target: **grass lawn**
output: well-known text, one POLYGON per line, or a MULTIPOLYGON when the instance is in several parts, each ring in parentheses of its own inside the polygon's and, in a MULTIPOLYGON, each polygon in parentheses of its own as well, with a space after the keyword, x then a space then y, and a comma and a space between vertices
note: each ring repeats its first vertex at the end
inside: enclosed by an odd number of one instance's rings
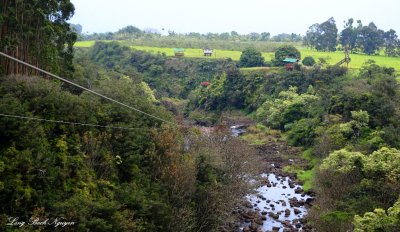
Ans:
MULTIPOLYGON (((378 65, 390 67, 394 67, 398 72, 400 69, 400 57, 389 57, 382 55, 377 56, 373 56, 362 54, 350 54, 351 61, 349 65, 349 69, 357 69, 361 67, 366 61, 370 59, 375 60, 378 65)), ((234 60, 240 60, 241 51, 235 51, 214 49, 214 53, 211 57, 207 57, 203 56, 203 50, 194 48, 185 48, 185 57, 198 58, 202 57, 203 58, 215 59, 216 58, 230 58, 234 60)), ((307 56, 311 56, 318 61, 318 58, 323 58, 331 65, 335 64, 344 58, 344 53, 340 51, 332 52, 320 52, 304 47, 298 46, 298 48, 301 53, 302 58, 307 56)), ((146 46, 129 46, 133 49, 141 50, 146 51, 153 53, 164 53, 168 56, 174 56, 173 48, 152 47, 146 46)), ((94 45, 95 41, 79 41, 75 43, 75 47, 90 47, 94 45)), ((274 52, 266 52, 262 54, 266 61, 270 61, 274 56, 274 52)), ((111 42, 109 41, 102 41, 105 42, 111 42)))
MULTIPOLYGON (((76 47, 92 47, 95 43, 97 41, 93 40, 88 40, 90 41, 78 41, 73 45, 76 47)), ((113 42, 113 40, 101 40, 101 42, 113 42)))
MULTIPOLYGON (((214 49, 214 54, 211 56, 204 56, 203 53, 203 49, 190 48, 186 48, 184 54, 185 52, 185 57, 198 58, 202 57, 203 58, 208 58, 212 59, 219 58, 230 58, 234 60, 238 60, 240 59, 241 51, 234 51, 224 50, 214 49)), ((153 53, 158 53, 158 52, 167 54, 165 55, 168 56, 174 56, 173 48, 150 47, 147 46, 129 46, 132 48, 138 50, 142 50, 147 51, 153 53)))
MULTIPOLYGON (((351 61, 349 64, 349 69, 357 69, 361 67, 365 62, 371 59, 376 61, 377 64, 381 66, 393 67, 399 71, 400 69, 400 57, 389 57, 382 55, 376 56, 361 54, 350 54, 351 61)), ((303 47, 298 47, 299 51, 301 52, 302 58, 308 56, 312 56, 314 59, 323 58, 327 60, 328 64, 335 64, 344 58, 344 54, 342 51, 330 52, 320 52, 303 47)))

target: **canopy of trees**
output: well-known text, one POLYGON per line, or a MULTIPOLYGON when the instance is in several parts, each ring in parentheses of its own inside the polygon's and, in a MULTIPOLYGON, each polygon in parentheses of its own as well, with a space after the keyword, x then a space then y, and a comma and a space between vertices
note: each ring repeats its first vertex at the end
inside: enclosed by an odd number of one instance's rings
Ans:
POLYGON ((334 19, 331 18, 320 24, 311 25, 304 38, 303 43, 308 46, 314 48, 319 51, 335 51, 339 41, 343 49, 346 47, 352 52, 360 52, 371 55, 376 54, 382 49, 384 50, 386 55, 391 56, 400 56, 400 41, 395 31, 392 29, 386 32, 380 29, 372 22, 367 25, 362 24, 361 20, 357 20, 357 25, 354 25, 354 19, 351 18, 345 23, 344 28, 339 35, 339 40, 337 42, 338 30, 334 19))
POLYGON ((305 36, 304 41, 305 44, 318 50, 319 51, 334 51, 336 50, 337 40, 337 36, 338 30, 336 26, 335 19, 331 18, 326 21, 320 24, 315 24, 311 26, 310 27, 305 36))
MULTIPOLYGON (((49 218, 62 217, 66 221, 74 221, 78 224, 68 228, 73 230, 112 231, 219 231, 231 224, 234 217, 226 217, 248 190, 246 176, 251 175, 248 166, 257 167, 257 157, 252 155, 252 150, 242 142, 234 139, 223 140, 228 134, 222 131, 204 138, 196 129, 182 131, 162 124, 156 120, 103 100, 92 95, 39 77, 17 75, 0 77, 0 111, 23 116, 102 125, 109 125, 135 129, 117 129, 68 125, 51 122, 20 120, 1 117, 0 130, 1 152, 0 161, 0 230, 14 229, 6 225, 9 217, 16 215, 22 220, 27 221, 32 217, 49 218), (185 141, 190 141, 190 146, 185 148, 185 141)), ((179 97, 199 86, 202 80, 207 80, 210 74, 221 74, 226 70, 228 87, 226 98, 229 104, 243 104, 243 98, 237 90, 241 85, 236 67, 232 61, 168 59, 164 56, 131 50, 116 43, 98 43, 90 49, 76 51, 74 81, 94 90, 151 114, 172 121, 174 117, 164 108, 181 115, 185 111, 173 102, 166 100, 160 101, 161 97, 179 97), (157 92, 149 87, 156 88, 157 92)))
MULTIPOLYGON (((74 13, 74 5, 68 0, 36 1, 14 1, 2 0, 0 3, 0 12, 1 16, 0 25, 0 51, 46 70, 65 75, 70 74, 73 68, 72 64, 73 52, 73 45, 76 39, 76 33, 71 31, 68 21, 74 13)), ((15 62, 0 57, 2 73, 7 74, 29 74, 35 72, 28 68, 15 62)))
MULTIPOLYGON (((186 119, 202 125, 210 125, 223 120, 222 111, 233 110, 248 114, 261 126, 272 130, 291 145, 304 147, 311 158, 307 172, 312 173, 314 190, 317 195, 307 219, 317 231, 399 231, 400 153, 400 87, 396 71, 392 68, 379 66, 373 61, 369 61, 357 72, 348 72, 344 67, 302 67, 289 73, 279 68, 271 70, 239 70, 238 63, 228 59, 174 59, 165 55, 133 50, 117 42, 97 43, 91 48, 77 49, 73 58, 72 47, 77 32, 81 32, 81 27, 66 23, 75 10, 70 1, 1 1, 1 50, 35 65, 64 76, 84 86, 158 117, 177 123, 186 119)), ((5 226, 10 217, 16 216, 27 222, 31 217, 48 218, 61 217, 67 221, 78 221, 77 227, 65 229, 81 231, 233 231, 234 219, 232 212, 249 190, 248 182, 259 172, 260 157, 242 140, 229 137, 229 131, 222 125, 215 132, 205 136, 197 128, 173 127, 152 118, 96 97, 80 89, 29 74, 38 74, 25 67, 1 58, 0 93, 0 112, 28 117, 49 119, 45 121, 0 117, 0 231, 12 231, 20 229, 5 226), (90 124, 86 126, 56 122, 50 120, 90 124)), ((238 47, 245 48, 252 42, 254 48, 244 50, 239 62, 240 66, 258 66, 264 63, 260 50, 275 51, 275 62, 278 66, 285 57, 301 58, 300 52, 293 46, 283 46, 279 43, 267 48, 265 41, 298 41, 300 36, 293 34, 270 35, 266 32, 241 35, 233 31, 224 33, 189 33, 181 40, 189 44, 230 46, 238 41, 238 47)), ((340 44, 353 52, 378 53, 383 46, 387 55, 398 55, 399 40, 394 29, 384 32, 371 23, 364 27, 359 20, 356 27, 351 18, 340 35, 340 44)), ((81 36, 89 38, 133 39, 140 42, 176 43, 181 35, 171 31, 164 37, 150 30, 146 31, 129 25, 115 33, 81 36)), ((311 26, 306 39, 308 45, 320 50, 335 51, 337 32, 335 22, 332 18, 323 23, 311 26)), ((39 227, 44 231, 53 229, 39 227)))
POLYGON ((223 101, 220 93, 229 90, 225 77, 212 80, 212 85, 192 92, 202 97, 196 99, 193 105, 207 110, 211 102, 226 109, 230 107, 243 108, 252 114, 257 121, 267 126, 283 131, 289 144, 307 147, 316 161, 313 168, 314 188, 318 196, 309 214, 309 220, 318 231, 349 231, 355 228, 359 231, 376 228, 395 232, 399 227, 398 220, 395 219, 399 188, 398 177, 400 140, 398 136, 400 116, 398 109, 400 102, 400 88, 393 69, 381 67, 370 60, 354 75, 346 74, 346 69, 338 67, 307 69, 297 71, 266 75, 261 71, 246 72, 239 75, 241 86, 241 96, 244 102, 243 106, 233 104, 233 102, 223 101), (378 221, 379 216, 383 221, 378 221))
POLYGON ((256 67, 263 66, 264 64, 264 58, 261 53, 254 48, 250 47, 250 48, 245 49, 242 53, 240 57, 239 64, 240 67, 256 67))
POLYGON ((291 45, 282 45, 284 46, 280 46, 275 52, 275 57, 274 64, 278 66, 280 66, 284 64, 283 60, 286 58, 292 58, 301 59, 301 55, 297 48, 291 45))

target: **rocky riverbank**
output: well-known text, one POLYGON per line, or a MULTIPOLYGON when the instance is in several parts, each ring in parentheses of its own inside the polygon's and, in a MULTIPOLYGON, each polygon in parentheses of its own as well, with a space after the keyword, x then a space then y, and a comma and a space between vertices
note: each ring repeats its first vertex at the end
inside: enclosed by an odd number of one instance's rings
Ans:
POLYGON ((264 173, 261 174, 259 184, 252 194, 248 195, 235 212, 239 221, 237 231, 253 232, 270 231, 282 232, 307 231, 312 231, 312 229, 307 223, 306 215, 308 210, 312 205, 315 196, 313 191, 305 192, 300 184, 296 182, 296 175, 285 173, 282 167, 296 163, 296 165, 306 167, 308 162, 300 158, 301 150, 287 145, 284 141, 279 140, 256 147, 262 157, 265 163, 264 173))
MULTIPOLYGON (((284 173, 283 167, 294 164, 299 167, 307 168, 309 162, 301 158, 302 149, 289 146, 276 133, 275 137, 268 138, 266 144, 254 146, 262 160, 263 169, 258 179, 253 181, 258 184, 256 184, 253 192, 247 196, 242 202, 233 212, 234 217, 236 217, 236 223, 228 223, 231 225, 224 228, 224 231, 257 232, 269 231, 280 232, 309 231, 313 231, 311 227, 307 224, 307 211, 312 205, 315 195, 312 191, 306 192, 302 188, 301 183, 296 182, 296 173, 284 173)), ((240 124, 229 125, 231 136, 237 137, 245 133, 249 124, 244 123, 240 124)), ((215 128, 211 127, 199 127, 204 134, 209 134, 215 128)))
POLYGON ((311 229, 306 223, 307 208, 311 207, 313 199, 312 193, 305 193, 299 184, 295 183, 289 176, 280 176, 273 173, 262 174, 262 185, 256 189, 254 193, 246 197, 247 198, 238 209, 237 213, 241 223, 238 231, 277 231, 281 232, 302 231, 311 231, 311 229))

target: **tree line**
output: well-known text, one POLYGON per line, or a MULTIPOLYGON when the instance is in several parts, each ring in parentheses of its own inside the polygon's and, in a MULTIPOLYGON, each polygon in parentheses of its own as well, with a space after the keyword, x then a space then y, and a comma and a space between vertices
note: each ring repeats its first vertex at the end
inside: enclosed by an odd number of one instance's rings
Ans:
POLYGON ((120 41, 125 45, 130 46, 134 45, 141 46, 170 47, 197 48, 209 48, 227 50, 243 50, 248 47, 254 47, 263 52, 271 52, 284 43, 293 43, 300 44, 302 39, 301 35, 292 33, 290 34, 283 33, 278 35, 272 36, 267 32, 258 33, 240 34, 236 31, 221 33, 209 33, 203 34, 195 32, 185 33, 177 33, 173 31, 169 31, 167 35, 162 35, 159 30, 151 29, 140 29, 134 26, 127 26, 115 32, 99 33, 88 34, 82 33, 82 26, 78 24, 74 25, 71 25, 73 31, 78 32, 78 40, 116 40, 120 41))
MULTIPOLYGON (((103 100, 75 88, 36 76, 14 75, 1 75, 0 80, 0 111, 14 115, 100 125, 111 125, 129 129, 118 129, 75 126, 51 122, 22 120, 0 117, 0 231, 16 231, 21 229, 7 225, 10 217, 17 217, 22 221, 27 221, 31 218, 43 219, 61 217, 65 220, 76 222, 74 226, 65 229, 73 231, 221 231, 233 225, 234 218, 230 213, 249 189, 247 179, 257 167, 257 157, 245 143, 236 139, 227 139, 229 131, 222 127, 215 133, 205 136, 197 129, 185 127, 181 129, 163 125, 158 121, 103 100)), ((131 49, 115 43, 98 43, 90 49, 75 50, 74 71, 70 79, 86 87, 161 118, 171 121, 180 114, 177 104, 168 97, 184 97, 203 80, 207 80, 210 74, 222 73, 230 61, 173 59, 160 54, 156 55, 131 49)), ((39 227, 43 231, 54 231, 53 227, 39 227)))
MULTIPOLYGON (((62 229, 66 231, 220 231, 228 228, 233 221, 230 213, 249 189, 247 181, 257 164, 257 157, 252 155, 252 150, 238 139, 225 139, 230 133, 223 126, 214 134, 204 137, 199 129, 185 128, 179 129, 164 125, 156 120, 103 100, 73 87, 44 78, 38 77, 36 72, 2 58, 0 78, 0 112, 25 117, 98 125, 113 125, 121 129, 112 128, 69 125, 52 121, 20 120, 0 116, 0 231, 7 231, 55 231, 52 226, 18 228, 9 224, 12 217, 27 222, 31 219, 47 220, 57 218, 76 223, 71 227, 62 229)), ((51 1, 1 1, 1 51, 72 80, 86 87, 168 121, 174 120, 174 115, 167 109, 169 104, 160 97, 167 96, 186 95, 198 83, 197 76, 207 80, 210 74, 223 72, 225 61, 197 61, 179 60, 132 50, 117 43, 100 43, 90 49, 72 50, 74 35, 80 30, 72 30, 67 21, 73 14, 74 9, 70 1, 55 0, 51 1), (148 86, 159 89, 158 93, 148 86)))
MULTIPOLYGON (((216 112, 235 109, 245 111, 260 124, 282 132, 290 145, 301 146, 306 149, 305 154, 309 154, 312 160, 306 172, 313 173, 313 189, 318 195, 309 212, 308 221, 318 231, 334 232, 343 231, 400 231, 399 210, 399 194, 400 140, 398 134, 400 128, 399 119, 400 87, 393 68, 381 67, 371 60, 364 65, 357 73, 348 73, 345 67, 303 68, 289 72, 267 72, 260 70, 241 72, 233 68, 227 70, 225 74, 212 78, 210 86, 198 86, 190 95, 189 107, 191 112, 202 110, 209 112, 216 112)), ((296 164, 289 167, 296 169, 296 164)))
MULTIPOLYGON (((269 32, 253 32, 246 34, 240 34, 235 31, 219 33, 213 33, 209 32, 204 34, 196 32, 182 33, 178 33, 170 29, 167 36, 171 37, 188 38, 203 39, 212 40, 235 41, 262 41, 285 42, 298 42, 302 40, 301 34, 289 33, 283 33, 272 36, 269 32)), ((85 40, 108 40, 112 39, 119 40, 131 39, 145 37, 149 38, 154 37, 161 37, 161 32, 156 29, 140 29, 137 27, 130 25, 120 29, 116 32, 100 33, 86 34, 82 33, 82 25, 78 24, 71 24, 72 28, 80 34, 80 39, 85 40)))
POLYGON ((391 29, 385 32, 384 30, 380 29, 372 22, 367 25, 362 24, 361 20, 356 20, 356 26, 353 18, 348 19, 345 23, 343 30, 339 33, 334 18, 331 18, 321 24, 317 23, 310 26, 304 38, 304 44, 319 51, 335 51, 340 44, 340 49, 347 49, 353 53, 364 53, 369 55, 378 54, 382 49, 387 56, 400 56, 400 41, 395 30, 391 29))
POLYGON ((269 32, 241 34, 235 31, 219 33, 207 33, 203 34, 195 32, 185 33, 177 33, 174 31, 168 31, 168 35, 164 36, 158 30, 150 29, 142 30, 134 26, 127 26, 115 32, 87 34, 82 33, 82 26, 78 24, 73 26, 73 30, 79 33, 79 40, 127 40, 136 45, 169 47, 210 47, 222 49, 239 49, 243 50, 247 47, 251 46, 265 52, 270 52, 275 50, 279 46, 274 46, 273 43, 296 43, 301 42, 305 45, 320 51, 333 51, 347 49, 353 53, 364 53, 369 55, 378 54, 381 50, 388 56, 400 56, 400 41, 395 30, 391 29, 387 31, 380 29, 372 22, 364 26, 360 20, 355 21, 352 17, 345 22, 342 32, 338 30, 333 17, 322 23, 318 23, 311 25, 307 31, 305 36, 293 33, 290 34, 284 33, 272 36, 269 32), (267 47, 265 42, 269 42, 267 47))

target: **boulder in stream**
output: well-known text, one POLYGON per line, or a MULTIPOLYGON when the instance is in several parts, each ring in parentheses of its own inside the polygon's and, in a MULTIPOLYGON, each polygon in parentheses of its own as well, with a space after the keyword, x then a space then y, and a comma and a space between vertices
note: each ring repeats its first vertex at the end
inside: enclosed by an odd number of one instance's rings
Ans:
POLYGON ((270 213, 268 215, 272 218, 276 220, 279 219, 279 215, 272 212, 268 212, 270 213))
POLYGON ((289 209, 286 209, 285 212, 285 217, 289 217, 291 212, 289 209))
POLYGON ((259 226, 257 223, 253 222, 252 221, 250 228, 252 231, 258 231, 256 230, 260 227, 259 226))
POLYGON ((295 189, 295 193, 298 194, 300 194, 304 192, 304 190, 302 188, 298 187, 295 189))
POLYGON ((259 225, 263 225, 263 221, 262 218, 258 218, 254 220, 255 223, 259 225))
POLYGON ((268 212, 264 211, 262 211, 261 214, 264 215, 268 214, 268 212))
POLYGON ((252 206, 251 202, 247 201, 245 201, 241 204, 245 207, 248 208, 253 208, 253 204, 252 206))

